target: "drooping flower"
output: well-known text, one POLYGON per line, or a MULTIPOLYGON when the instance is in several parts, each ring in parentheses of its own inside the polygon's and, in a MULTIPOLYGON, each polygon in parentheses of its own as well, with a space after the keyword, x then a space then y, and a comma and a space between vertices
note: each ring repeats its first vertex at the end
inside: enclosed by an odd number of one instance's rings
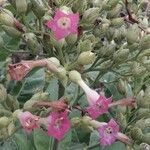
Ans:
POLYGON ((116 120, 111 119, 107 124, 107 125, 100 126, 98 130, 99 131, 100 139, 100 144, 103 146, 111 145, 112 144, 117 140, 119 140, 125 143, 129 143, 128 144, 132 141, 124 134, 119 132, 119 125, 114 121, 116 120))
POLYGON ((26 132, 31 133, 33 129, 34 129, 39 127, 38 123, 39 117, 34 115, 27 111, 26 112, 22 112, 19 116, 19 119, 22 126, 25 130, 26 132))
POLYGON ((11 77, 11 79, 18 81, 21 81, 30 71, 31 70, 29 66, 27 65, 29 64, 23 63, 17 63, 15 64, 10 64, 9 66, 9 70, 8 71, 11 77))
POLYGON ((66 133, 69 131, 70 127, 70 123, 67 116, 67 111, 65 111, 60 113, 56 112, 52 112, 51 114, 50 121, 51 119, 48 129, 48 135, 52 136, 58 140, 59 140, 59 141, 63 139, 66 133))
POLYGON ((67 36, 71 33, 75 34, 78 33, 78 29, 79 15, 78 13, 74 14, 75 13, 68 13, 68 14, 60 10, 57 10, 55 14, 54 19, 51 20, 46 23, 46 25, 47 27, 52 29, 53 30, 55 34, 55 38, 59 40, 66 37, 67 36))

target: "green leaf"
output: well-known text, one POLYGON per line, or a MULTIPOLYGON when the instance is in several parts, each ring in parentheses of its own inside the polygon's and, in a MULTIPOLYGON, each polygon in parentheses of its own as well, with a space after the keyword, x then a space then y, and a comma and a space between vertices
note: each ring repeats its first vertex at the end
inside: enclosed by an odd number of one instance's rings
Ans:
POLYGON ((11 87, 11 89, 10 93, 16 95, 18 99, 18 100, 25 101, 31 98, 32 95, 43 90, 45 82, 45 73, 44 68, 42 68, 35 71, 34 69, 26 78, 25 76, 25 79, 23 81, 19 82, 14 82, 14 85, 10 84, 9 87, 11 87))
POLYGON ((46 136, 46 132, 45 134, 44 131, 40 129, 36 129, 36 131, 35 129, 33 134, 34 140, 34 144, 36 148, 36 150, 49 150, 50 143, 51 137, 47 135, 46 136))

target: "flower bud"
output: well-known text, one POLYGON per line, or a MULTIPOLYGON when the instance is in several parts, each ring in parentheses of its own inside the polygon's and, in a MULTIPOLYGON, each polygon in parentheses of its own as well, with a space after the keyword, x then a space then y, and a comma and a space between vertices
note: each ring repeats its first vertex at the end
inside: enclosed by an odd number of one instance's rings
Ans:
POLYGON ((60 66, 60 61, 55 57, 51 57, 46 60, 49 60, 55 64, 57 68, 58 67, 60 66))
POLYGON ((71 119, 71 125, 74 127, 79 126, 81 123, 81 119, 77 117, 75 117, 71 119))
MULTIPOLYGON (((29 100, 27 101, 26 101, 23 108, 25 111, 29 111, 32 112, 36 110, 37 108, 33 105, 38 101, 33 100, 29 100)), ((39 100, 40 100, 40 99, 39 98, 39 100)))
POLYGON ((3 25, 15 27, 15 22, 13 14, 8 10, 7 9, 3 9, 1 10, 0 11, 0 23, 3 25))
POLYGON ((126 92, 126 88, 127 84, 125 80, 124 82, 122 79, 119 79, 117 86, 118 91, 121 93, 125 94, 126 92))
POLYGON ((78 50, 82 52, 83 51, 91 51, 92 49, 92 44, 90 40, 88 39, 87 39, 83 41, 80 41, 77 47, 78 50))
POLYGON ((107 10, 111 10, 112 9, 117 5, 120 0, 113 0, 111 1, 112 0, 108 1, 107 2, 104 8, 107 10))
POLYGON ((77 42, 77 34, 71 34, 69 35, 65 38, 65 39, 68 45, 72 45, 75 44, 76 40, 77 42))
POLYGON ((76 83, 81 80, 82 80, 81 75, 80 73, 75 70, 73 70, 69 72, 69 77, 72 82, 76 83))
POLYGON ((141 129, 142 130, 147 129, 145 128, 150 128, 150 118, 146 118, 148 119, 141 119, 136 122, 135 126, 141 129))
POLYGON ((143 134, 140 128, 136 127, 135 127, 131 129, 131 133, 130 133, 132 138, 136 141, 141 141, 143 137, 143 134))
POLYGON ((15 118, 19 118, 20 114, 21 116, 22 110, 18 109, 14 111, 12 115, 14 119, 15 118))
POLYGON ((138 58, 139 60, 143 58, 145 56, 150 56, 150 49, 146 49, 144 50, 139 54, 138 58))
POLYGON ((139 119, 144 118, 150 117, 150 109, 148 108, 140 108, 137 113, 139 114, 137 115, 139 119))
POLYGON ((83 13, 82 21, 83 25, 83 27, 88 27, 92 25, 93 23, 94 25, 95 20, 98 18, 99 14, 99 8, 97 7, 93 7, 95 8, 90 8, 83 13))
POLYGON ((80 0, 75 0, 73 3, 73 4, 72 8, 74 12, 78 12, 79 14, 83 14, 85 12, 87 8, 87 0, 82 0, 82 4, 80 0))
POLYGON ((67 73, 65 68, 63 67, 59 67, 58 70, 57 74, 58 78, 63 79, 66 77, 66 73, 67 73))
POLYGON ((92 3, 94 7, 100 7, 101 10, 102 8, 102 6, 103 0, 92 0, 92 3))
POLYGON ((0 120, 0 128, 3 128, 8 126, 10 121, 9 118, 8 118, 4 116, 5 117, 1 117, 0 120))
POLYGON ((122 62, 128 58, 129 53, 129 49, 121 49, 117 51, 113 54, 113 58, 115 62, 122 62))
POLYGON ((26 13, 27 9, 28 4, 27 6, 27 0, 15 0, 15 2, 18 14, 20 14, 24 13, 22 14, 26 13))
POLYGON ((2 25, 2 29, 10 36, 14 38, 22 37, 21 36, 21 32, 16 29, 15 28, 10 26, 2 25))
POLYGON ((27 44, 29 48, 30 49, 34 52, 36 52, 40 50, 40 45, 37 39, 35 34, 31 33, 25 33, 23 36, 23 37, 27 44))
POLYGON ((0 85, 0 102, 2 102, 6 100, 7 96, 7 92, 3 85, 1 83, 0 85))
POLYGON ((33 7, 32 8, 33 12, 37 18, 39 18, 43 17, 45 13, 47 10, 45 6, 44 5, 43 1, 41 0, 31 0, 32 5, 33 7))
POLYGON ((150 39, 150 35, 148 34, 142 37, 140 42, 139 45, 140 49, 142 50, 149 49, 150 47, 150 41, 149 43, 150 39))
POLYGON ((60 6, 60 10, 67 14, 73 13, 72 12, 71 8, 66 6, 62 6, 61 8, 60 6))
POLYGON ((133 24, 135 25, 131 25, 127 30, 126 34, 126 38, 128 43, 131 44, 138 42, 139 38, 139 34, 140 32, 137 24, 133 24))
POLYGON ((122 129, 126 129, 127 125, 126 117, 120 112, 117 112, 116 116, 117 122, 120 126, 121 128, 122 129))
POLYGON ((79 56, 77 60, 77 63, 83 65, 87 65, 93 63, 95 59, 95 54, 90 51, 85 51, 87 52, 82 52, 79 56))

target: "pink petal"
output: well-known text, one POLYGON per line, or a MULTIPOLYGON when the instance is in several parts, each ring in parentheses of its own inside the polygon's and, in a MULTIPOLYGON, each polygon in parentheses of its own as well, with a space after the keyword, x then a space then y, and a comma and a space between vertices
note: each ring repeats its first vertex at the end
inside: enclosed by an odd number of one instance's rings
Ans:
POLYGON ((122 133, 118 132, 116 136, 116 138, 124 143, 131 144, 131 139, 129 139, 129 137, 122 133))
POLYGON ((71 21, 71 28, 70 29, 71 33, 78 33, 78 27, 79 17, 79 13, 75 14, 70 14, 68 15, 71 21))
POLYGON ((114 119, 111 119, 108 124, 108 125, 112 127, 115 133, 119 132, 119 126, 115 121, 114 119))
POLYGON ((62 11, 58 9, 55 14, 54 19, 56 21, 62 17, 67 17, 68 15, 62 11))
POLYGON ((57 28, 55 32, 55 37, 58 41, 59 40, 63 38, 64 38, 70 34, 70 31, 69 30, 57 28))

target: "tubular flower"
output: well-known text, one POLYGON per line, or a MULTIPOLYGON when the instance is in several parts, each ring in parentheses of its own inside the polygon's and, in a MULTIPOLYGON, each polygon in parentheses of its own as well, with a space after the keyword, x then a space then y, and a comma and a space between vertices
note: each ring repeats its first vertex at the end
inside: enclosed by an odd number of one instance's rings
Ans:
POLYGON ((25 130, 26 132, 31 133, 33 129, 38 128, 39 128, 38 122, 39 118, 39 117, 34 115, 27 111, 22 113, 21 113, 19 117, 20 122, 22 126, 25 130))
POLYGON ((119 132, 119 126, 112 118, 107 124, 107 125, 100 126, 98 130, 100 135, 100 144, 104 146, 110 145, 114 143, 117 139, 125 143, 130 143, 130 139, 124 134, 119 132))
POLYGON ((57 10, 53 20, 48 21, 46 24, 47 27, 52 29, 53 30, 55 34, 55 38, 59 40, 66 37, 71 33, 78 33, 78 29, 79 15, 78 13, 75 14, 71 13, 67 14, 60 10, 57 10))
POLYGON ((53 112, 51 113, 50 122, 48 129, 48 135, 52 136, 58 140, 59 140, 59 141, 63 139, 66 133, 69 131, 70 127, 71 126, 69 121, 67 117, 67 111, 65 111, 60 113, 56 112, 53 112))

